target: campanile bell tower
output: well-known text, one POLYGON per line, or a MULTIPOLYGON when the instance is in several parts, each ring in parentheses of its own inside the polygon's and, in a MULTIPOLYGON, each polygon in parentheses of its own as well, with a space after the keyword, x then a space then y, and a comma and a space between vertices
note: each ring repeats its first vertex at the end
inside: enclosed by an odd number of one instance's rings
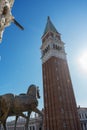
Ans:
POLYGON ((44 130, 81 130, 80 126, 80 122, 78 117, 77 108, 74 95, 72 84, 69 71, 67 62, 65 49, 64 47, 64 43, 61 39, 61 35, 56 29, 51 21, 49 17, 48 16, 47 22, 42 38, 42 44, 41 48, 42 58, 42 66, 43 80, 44 106, 44 130))

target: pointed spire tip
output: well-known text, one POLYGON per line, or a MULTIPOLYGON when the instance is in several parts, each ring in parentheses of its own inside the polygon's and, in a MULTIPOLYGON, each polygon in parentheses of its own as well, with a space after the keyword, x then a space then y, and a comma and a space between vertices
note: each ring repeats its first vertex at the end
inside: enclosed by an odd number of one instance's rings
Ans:
POLYGON ((50 20, 50 16, 48 16, 48 20, 50 20))
POLYGON ((50 31, 58 33, 58 32, 55 27, 51 21, 49 15, 47 18, 47 22, 43 35, 44 35, 48 32, 50 31))

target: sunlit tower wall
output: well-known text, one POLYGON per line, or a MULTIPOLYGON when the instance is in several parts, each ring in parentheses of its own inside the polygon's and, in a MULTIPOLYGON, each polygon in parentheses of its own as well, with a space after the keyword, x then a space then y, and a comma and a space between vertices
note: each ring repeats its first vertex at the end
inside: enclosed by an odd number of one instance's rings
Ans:
POLYGON ((79 118, 78 116, 76 103, 74 94, 71 80, 68 66, 67 62, 65 49, 64 47, 64 43, 61 39, 61 35, 60 34, 56 29, 48 16, 47 21, 47 22, 42 38, 42 42, 41 51, 42 57, 41 55, 42 61, 42 66, 43 84, 44 103, 44 130, 81 130, 79 118))

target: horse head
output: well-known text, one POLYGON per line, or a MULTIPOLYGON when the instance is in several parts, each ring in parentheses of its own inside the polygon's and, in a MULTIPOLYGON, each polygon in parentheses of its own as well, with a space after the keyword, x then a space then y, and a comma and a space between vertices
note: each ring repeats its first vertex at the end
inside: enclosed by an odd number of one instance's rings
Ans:
POLYGON ((27 91, 27 95, 30 95, 36 98, 40 98, 39 89, 40 88, 33 84, 31 85, 30 85, 27 91))

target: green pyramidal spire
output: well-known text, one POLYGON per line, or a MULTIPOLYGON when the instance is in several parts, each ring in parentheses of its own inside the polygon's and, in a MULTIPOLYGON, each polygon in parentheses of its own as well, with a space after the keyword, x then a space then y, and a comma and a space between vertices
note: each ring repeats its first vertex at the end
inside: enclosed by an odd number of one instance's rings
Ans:
POLYGON ((48 15, 47 22, 43 35, 44 36, 47 32, 51 31, 59 34, 55 27, 51 21, 49 16, 48 15))

